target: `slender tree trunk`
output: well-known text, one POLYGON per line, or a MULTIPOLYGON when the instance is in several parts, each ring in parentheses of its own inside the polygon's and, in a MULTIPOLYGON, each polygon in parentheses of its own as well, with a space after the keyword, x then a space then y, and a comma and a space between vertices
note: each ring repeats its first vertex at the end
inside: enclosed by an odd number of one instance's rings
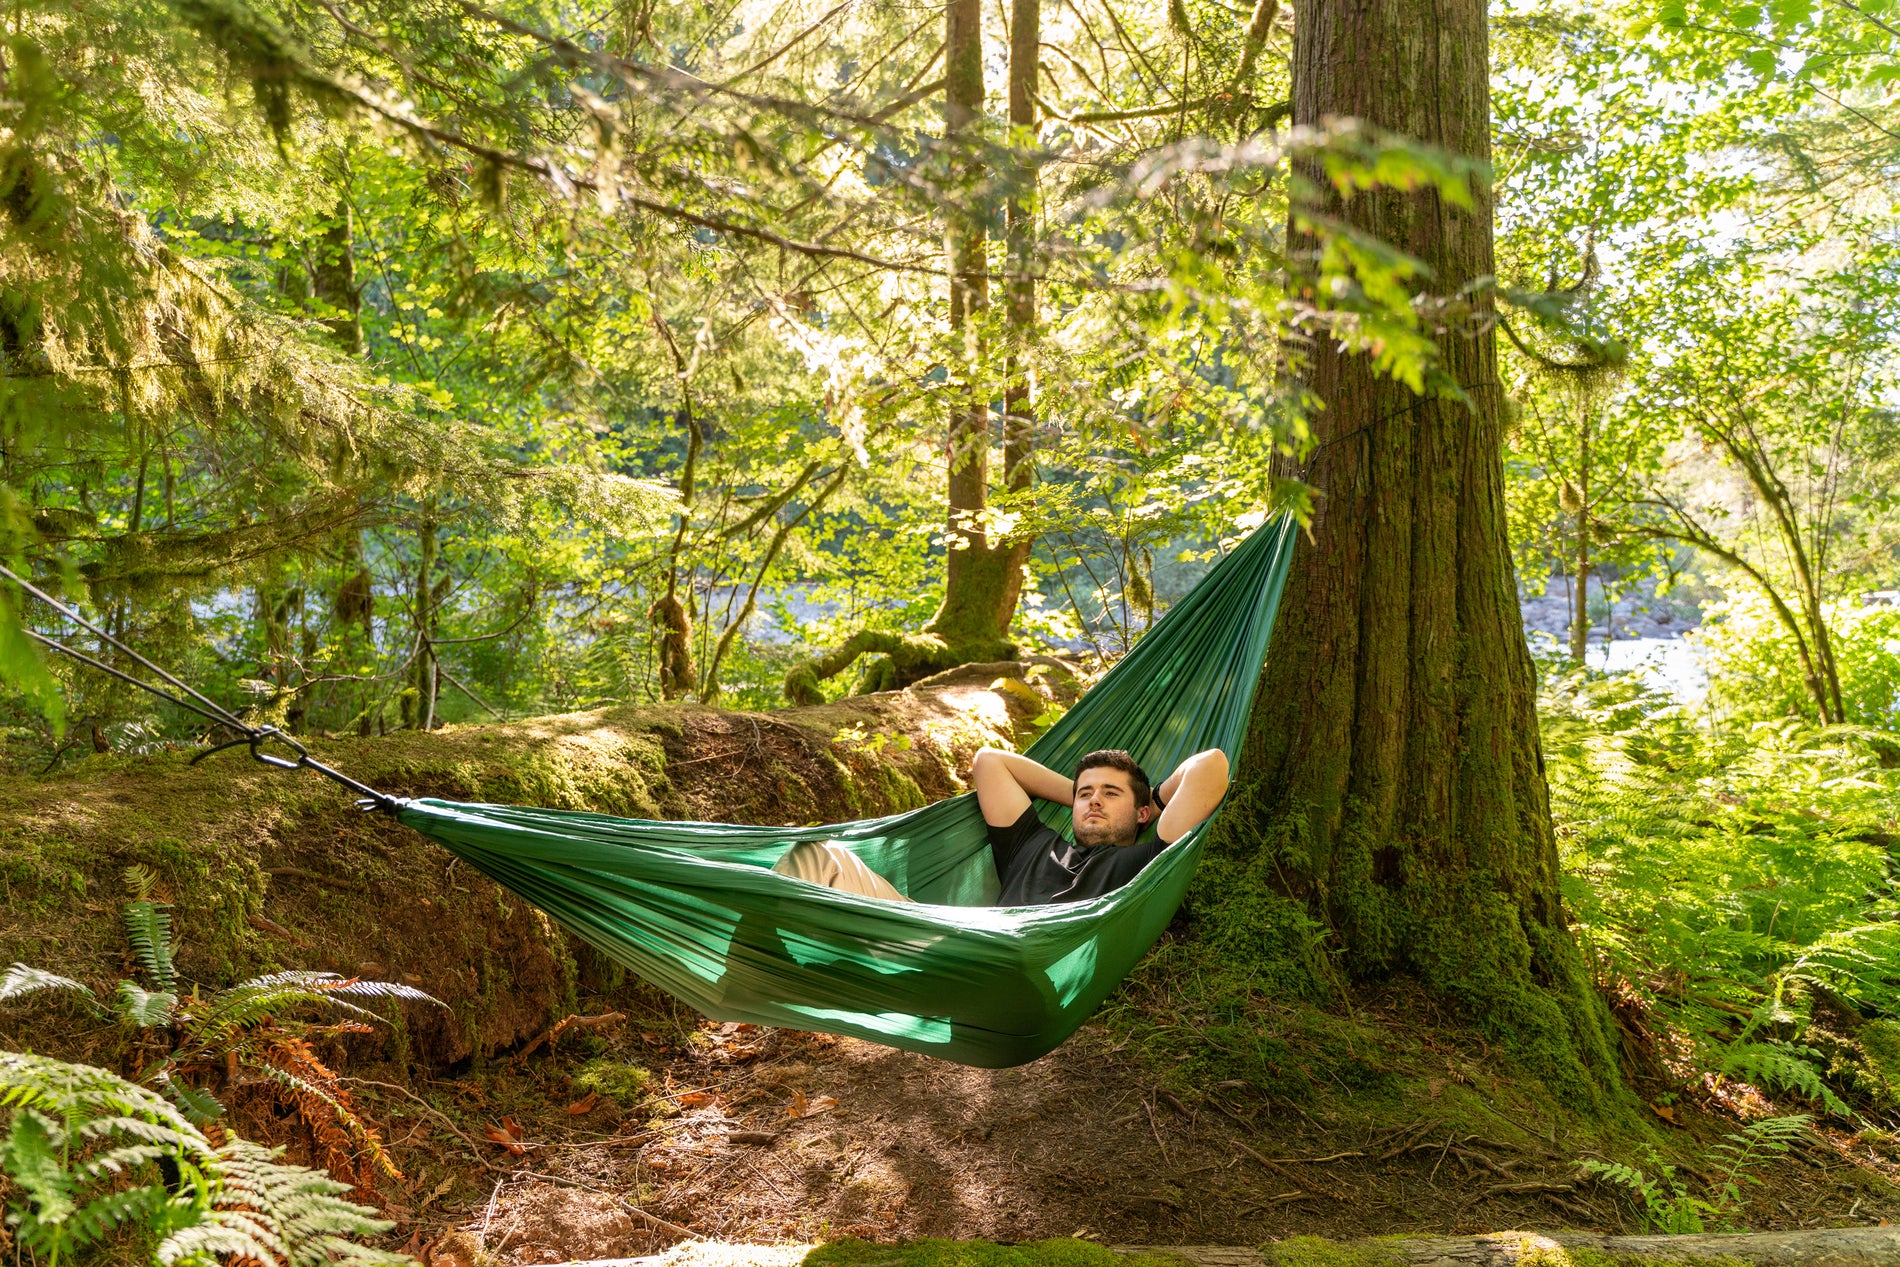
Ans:
MULTIPOLYGON (((348 355, 359 358, 366 354, 366 339, 361 317, 362 295, 357 281, 354 248, 353 200, 350 192, 351 170, 346 156, 339 160, 341 188, 331 222, 320 239, 308 282, 310 296, 321 301, 332 314, 323 320, 337 346, 348 355)), ((351 526, 342 533, 342 580, 333 602, 333 611, 340 617, 339 628, 347 654, 352 628, 361 623, 364 653, 373 650, 373 581, 366 564, 360 529, 351 526)), ((377 686, 367 682, 362 687, 355 729, 359 735, 369 735, 377 686)), ((339 468, 352 459, 347 445, 339 443, 335 460, 339 468)))
POLYGON ((684 696, 698 684, 692 647, 693 637, 691 606, 681 601, 677 593, 685 537, 689 529, 696 490, 698 464, 703 450, 704 432, 694 407, 691 383, 691 366, 676 342, 667 321, 656 313, 652 319, 669 351, 680 386, 680 417, 687 429, 687 450, 679 481, 680 506, 668 558, 666 593, 655 600, 648 613, 659 638, 658 674, 662 698, 670 700, 684 696))
POLYGON ((436 671, 436 654, 433 638, 436 626, 435 613, 437 594, 434 573, 438 549, 438 529, 434 501, 425 501, 418 533, 419 554, 412 595, 417 646, 410 672, 410 690, 405 697, 402 711, 404 723, 422 730, 433 729, 439 677, 436 671))
MULTIPOLYGON (((1009 73, 1009 119, 1013 152, 1018 155, 1006 207, 1006 252, 1008 257, 1005 314, 1008 345, 1005 369, 1004 418, 1004 485, 1010 492, 1025 492, 1032 483, 1033 432, 1036 421, 1030 360, 1038 325, 1038 291, 1035 237, 1038 167, 1033 155, 1036 144, 1036 99, 1041 39, 1040 0, 1012 0, 1009 73)), ((1032 539, 1024 535, 1005 547, 1003 592, 999 597, 999 634, 1006 634, 1018 602, 1032 539)))
MULTIPOLYGON (((350 356, 361 357, 367 350, 361 315, 361 293, 357 283, 353 244, 353 212, 347 189, 339 198, 331 219, 320 240, 311 280, 315 297, 323 302, 331 314, 322 319, 340 349, 350 356)), ((343 177, 348 181, 348 169, 346 164, 343 177)))
POLYGON ((946 148, 955 174, 946 213, 946 258, 950 277, 949 322, 952 338, 947 445, 948 478, 946 591, 944 601, 927 628, 969 659, 1007 654, 1005 637, 1020 587, 1020 562, 1012 569, 1009 550, 993 547, 983 517, 987 507, 990 438, 985 324, 990 304, 985 222, 986 172, 977 151, 984 100, 980 0, 949 0, 946 9, 946 148))
MULTIPOLYGON (((1311 543, 1300 551, 1289 578, 1238 781, 1214 848, 1272 864, 1260 868, 1331 926, 1342 967, 1359 976, 1412 973, 1534 1062, 1548 1080, 1588 1097, 1617 1080, 1606 1016, 1566 923, 1534 705, 1534 683, 1508 547, 1501 455, 1501 401, 1485 280, 1493 275, 1491 197, 1480 190, 1476 211, 1461 211, 1428 192, 1377 191, 1329 201, 1323 211, 1424 261, 1434 294, 1472 294, 1479 311, 1438 336, 1441 370, 1463 393, 1419 397, 1328 339, 1314 339, 1304 377, 1320 405, 1308 481, 1317 488, 1311 543)), ((1300 8, 1295 33, 1293 123, 1309 127, 1345 115, 1475 160, 1489 158, 1487 18, 1484 0, 1314 0, 1300 8)))
POLYGON ((1582 434, 1577 507, 1575 511, 1575 523, 1577 542, 1574 585, 1576 594, 1570 633, 1570 656, 1576 663, 1583 664, 1587 652, 1587 639, 1590 623, 1587 607, 1587 587, 1592 565, 1589 511, 1590 503, 1590 469, 1588 424, 1586 420, 1582 434))

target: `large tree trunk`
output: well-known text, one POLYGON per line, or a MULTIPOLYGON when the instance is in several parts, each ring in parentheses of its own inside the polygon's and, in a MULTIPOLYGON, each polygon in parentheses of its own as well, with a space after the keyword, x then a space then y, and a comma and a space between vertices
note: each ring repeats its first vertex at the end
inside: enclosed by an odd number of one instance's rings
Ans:
MULTIPOLYGON (((1579 1090, 1614 1081, 1603 1013, 1559 903, 1557 858, 1534 709, 1533 670, 1520 620, 1506 533, 1495 344, 1480 289, 1477 313, 1439 336, 1440 368, 1461 391, 1420 397, 1322 338, 1312 349, 1305 382, 1321 405, 1307 480, 1317 488, 1311 543, 1300 550, 1288 582, 1230 817, 1223 825, 1224 848, 1268 849, 1281 882, 1331 926, 1346 969, 1362 977, 1410 971, 1529 1056, 1546 1076, 1579 1090)), ((1314 0, 1297 14, 1293 122, 1309 127, 1345 115, 1476 160, 1489 157, 1487 24, 1484 0, 1314 0)), ((1424 260, 1433 292, 1454 297, 1493 272, 1491 202, 1480 190, 1476 212, 1458 210, 1432 194, 1389 191, 1333 200, 1325 211, 1424 260)))

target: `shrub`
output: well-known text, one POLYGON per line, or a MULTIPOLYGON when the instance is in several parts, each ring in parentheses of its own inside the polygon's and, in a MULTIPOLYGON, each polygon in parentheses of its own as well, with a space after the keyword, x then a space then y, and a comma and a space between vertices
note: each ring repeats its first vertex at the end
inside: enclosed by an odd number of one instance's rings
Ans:
POLYGON ((1599 979, 1638 1048, 1686 1085, 1712 1071, 1819 1101, 1834 1113, 1846 1107, 1822 1076, 1828 1062, 1807 1042, 1816 996, 1826 995, 1869 1017, 1900 1013, 1900 910, 1887 843, 1899 828, 1900 772, 1882 765, 1893 744, 1885 734, 1842 727, 1822 729, 1791 720, 1712 730, 1696 724, 1672 698, 1651 692, 1632 678, 1579 671, 1547 678, 1542 703, 1547 764, 1564 870, 1564 891, 1599 979))
MULTIPOLYGON (((1705 650, 1705 666, 1710 676, 1710 703, 1725 720, 1734 723, 1813 716, 1813 704, 1803 677, 1796 645, 1763 597, 1745 592, 1704 608, 1705 624, 1690 637, 1705 650)), ((1900 729, 1900 607, 1861 607, 1857 601, 1841 600, 1826 606, 1825 617, 1836 657, 1846 721, 1860 725, 1900 729)))

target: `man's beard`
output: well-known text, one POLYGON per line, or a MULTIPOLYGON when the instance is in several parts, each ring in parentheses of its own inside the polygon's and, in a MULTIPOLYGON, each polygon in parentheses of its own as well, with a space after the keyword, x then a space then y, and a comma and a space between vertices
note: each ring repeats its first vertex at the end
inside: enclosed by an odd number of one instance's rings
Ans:
POLYGON ((1075 840, 1080 846, 1131 845, 1138 837, 1140 828, 1137 823, 1132 830, 1120 831, 1108 823, 1088 824, 1078 821, 1074 827, 1075 840))

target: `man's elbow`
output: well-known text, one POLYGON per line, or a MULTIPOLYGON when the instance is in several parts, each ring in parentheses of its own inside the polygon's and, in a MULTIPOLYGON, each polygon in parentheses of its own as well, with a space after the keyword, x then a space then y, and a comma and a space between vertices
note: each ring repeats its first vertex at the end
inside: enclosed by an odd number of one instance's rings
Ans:
POLYGON ((1198 770, 1204 772, 1203 776, 1211 786, 1224 790, 1228 785, 1230 778, 1230 769, 1228 757, 1222 749, 1210 749, 1199 754, 1195 759, 1198 770))

